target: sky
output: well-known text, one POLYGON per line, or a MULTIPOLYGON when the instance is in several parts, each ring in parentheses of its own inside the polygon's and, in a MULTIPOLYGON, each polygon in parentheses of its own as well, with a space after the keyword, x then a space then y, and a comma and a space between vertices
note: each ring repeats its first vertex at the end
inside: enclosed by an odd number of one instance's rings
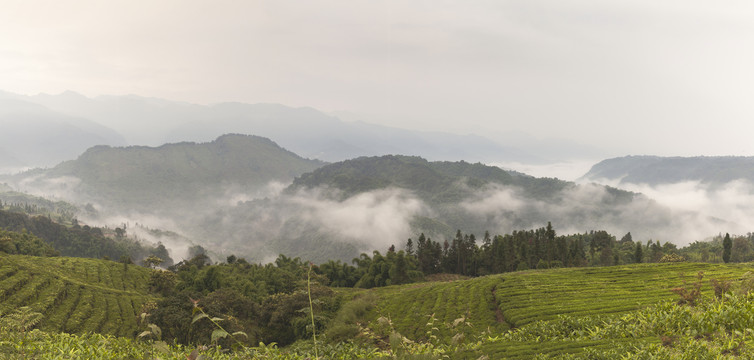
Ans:
POLYGON ((0 14, 0 90, 30 95, 71 90, 88 96, 133 94, 203 104, 231 101, 307 106, 393 127, 477 134, 500 140, 522 132, 541 139, 566 139, 608 150, 614 154, 695 155, 754 155, 754 142, 749 139, 754 127, 754 4, 746 1, 564 0, 367 1, 363 0, 328 1, 136 0, 4 0, 0 14))

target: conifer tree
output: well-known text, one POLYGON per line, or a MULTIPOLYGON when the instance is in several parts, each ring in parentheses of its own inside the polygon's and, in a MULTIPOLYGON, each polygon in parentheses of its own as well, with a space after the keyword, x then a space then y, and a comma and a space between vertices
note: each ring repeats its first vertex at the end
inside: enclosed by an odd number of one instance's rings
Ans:
POLYGON ((731 256, 732 242, 730 237, 728 233, 727 232, 723 241, 723 252, 722 257, 724 262, 726 263, 730 262, 731 256))

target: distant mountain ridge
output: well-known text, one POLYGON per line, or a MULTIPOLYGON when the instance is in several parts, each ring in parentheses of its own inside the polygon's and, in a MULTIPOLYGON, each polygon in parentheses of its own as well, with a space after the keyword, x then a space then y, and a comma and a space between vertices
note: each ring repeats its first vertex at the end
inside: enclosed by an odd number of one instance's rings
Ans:
POLYGON ((60 162, 74 158, 90 147, 101 144, 118 145, 125 145, 125 139, 113 130, 82 118, 73 117, 50 110, 42 106, 26 101, 0 97, 0 173, 29 167, 52 166, 60 162))
POLYGON ((717 185, 743 179, 754 183, 754 157, 721 156, 679 157, 635 156, 628 156, 604 160, 593 166, 583 178, 589 180, 596 180, 603 179, 625 183, 656 185, 676 183, 688 181, 697 181, 704 184, 717 185))
POLYGON ((305 159, 280 147, 269 139, 256 136, 230 134, 222 136, 209 143, 184 143, 168 144, 156 148, 143 146, 120 147, 98 146, 89 149, 77 159, 64 162, 48 170, 36 170, 10 177, 12 183, 38 190, 52 187, 51 192, 72 192, 78 199, 111 205, 123 210, 132 209, 146 210, 179 204, 193 204, 201 199, 222 198, 228 191, 251 192, 257 191, 272 181, 289 182, 296 176, 324 165, 322 161, 305 159))
MULTIPOLYGON (((126 142, 121 142, 106 138, 89 145, 109 145, 113 146, 132 145, 159 146, 164 144, 188 141, 197 142, 208 142, 223 134, 232 133, 251 134, 269 138, 284 147, 304 157, 333 162, 363 156, 376 156, 390 154, 416 155, 432 160, 503 162, 547 162, 547 160, 515 146, 504 145, 479 135, 459 135, 429 131, 413 131, 359 122, 347 122, 309 107, 295 108, 277 104, 222 103, 209 106, 130 95, 124 96, 101 96, 90 98, 70 91, 55 95, 44 94, 25 96, 0 92, 0 98, 21 101, 70 118, 83 119, 99 124, 119 134, 126 142)), ((77 153, 63 160, 75 158, 84 148, 77 153)))

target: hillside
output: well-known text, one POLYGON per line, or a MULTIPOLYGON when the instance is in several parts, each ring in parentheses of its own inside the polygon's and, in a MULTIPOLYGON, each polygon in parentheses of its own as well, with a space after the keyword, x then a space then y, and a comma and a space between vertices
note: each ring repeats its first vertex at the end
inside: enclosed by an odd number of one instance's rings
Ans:
POLYGON ((0 312, 4 314, 23 306, 29 306, 33 311, 41 313, 44 317, 38 327, 45 331, 56 332, 81 333, 92 332, 130 337, 134 336, 138 326, 137 318, 143 304, 156 299, 148 292, 148 282, 151 270, 142 267, 103 260, 57 257, 34 257, 19 255, 9 255, 0 253, 0 312))
POLYGON ((55 194, 81 203, 90 202, 124 210, 150 210, 189 205, 194 206, 201 202, 218 201, 229 195, 259 191, 270 182, 288 182, 296 176, 321 166, 321 162, 302 158, 278 146, 269 139, 254 136, 236 135, 224 135, 209 143, 181 143, 164 145, 156 148, 139 146, 117 148, 105 146, 92 147, 75 160, 65 162, 49 170, 37 170, 12 177, 10 182, 20 189, 46 194, 55 194))
MULTIPOLYGON (((364 157, 331 164, 298 177, 288 190, 293 191, 303 188, 330 187, 342 191, 342 196, 347 197, 364 192, 393 187, 410 190, 422 199, 431 203, 451 203, 466 199, 480 190, 493 185, 515 186, 521 189, 526 196, 538 199, 553 199, 560 192, 566 189, 576 187, 573 183, 550 178, 537 178, 517 173, 504 171, 500 168, 479 163, 472 164, 464 161, 454 162, 443 161, 431 162, 419 157, 389 155, 380 157, 364 157)), ((616 190, 612 193, 624 200, 630 200, 633 194, 624 191, 616 190)))
MULTIPOLYGON (((33 216, 23 213, 12 211, 0 210, 0 233, 4 230, 20 233, 29 233, 63 256, 97 258, 105 257, 117 260, 125 257, 137 262, 153 254, 162 258, 168 266, 173 263, 164 246, 147 244, 125 236, 119 237, 111 231, 107 236, 101 228, 75 224, 69 227, 53 221, 49 216, 33 216)), ((50 251, 26 252, 30 254, 53 253, 50 251)))
POLYGON ((421 233, 440 241, 452 238, 458 229, 481 237, 487 230, 491 233, 508 233, 514 230, 544 226, 549 220, 557 228, 571 233, 602 229, 622 235, 630 231, 636 236, 668 230, 677 225, 668 212, 640 195, 608 187, 593 185, 580 185, 551 178, 538 178, 506 172, 500 168, 464 162, 431 162, 418 157, 392 156, 364 157, 327 165, 297 178, 279 197, 244 202, 235 207, 209 214, 196 224, 203 237, 218 239, 214 246, 247 258, 258 260, 281 253, 318 262, 334 259, 349 261, 363 251, 384 250, 391 245, 401 246, 410 237, 416 237, 421 233))
POLYGON ((689 263, 674 264, 646 264, 591 268, 575 268, 518 272, 450 282, 435 282, 388 287, 354 293, 352 304, 346 303, 336 322, 340 332, 359 323, 369 323, 377 333, 380 316, 390 319, 390 324, 395 331, 414 341, 452 344, 451 338, 463 333, 461 341, 470 345, 479 340, 480 344, 451 358, 476 359, 483 354, 491 358, 529 359, 539 354, 554 356, 569 353, 579 353, 593 349, 608 351, 614 348, 629 352, 645 346, 659 343, 664 334, 617 334, 576 340, 553 336, 562 327, 569 331, 605 326, 612 319, 618 319, 666 301, 676 300, 679 296, 670 291, 688 282, 688 288, 698 272, 703 272, 705 281, 702 296, 708 299, 715 297, 708 279, 739 279, 750 270, 751 266, 689 263), (370 310, 355 318, 345 315, 354 309, 366 307, 370 310), (540 335, 538 331, 546 332, 548 328, 552 329, 552 336, 540 335), (511 335, 504 336, 510 329, 511 335), (430 333, 438 338, 430 338, 430 333))
POLYGON ((711 185, 719 185, 740 179, 754 181, 754 157, 668 157, 646 156, 629 156, 604 160, 593 166, 583 178, 589 180, 598 180, 603 179, 614 182, 655 185, 693 181, 711 185))
MULTIPOLYGON (((753 325, 751 295, 752 278, 748 264, 669 263, 524 271, 464 280, 426 282, 364 290, 339 290, 337 295, 316 284, 314 314, 321 327, 315 344, 309 336, 289 347, 238 343, 233 352, 197 345, 206 344, 213 327, 202 328, 199 323, 190 325, 191 306, 183 306, 187 299, 181 296, 160 301, 157 309, 176 311, 170 320, 185 329, 175 335, 186 336, 203 332, 191 346, 133 340, 137 306, 151 299, 143 285, 149 270, 103 261, 62 258, 38 258, 0 255, 1 312, 25 304, 45 315, 38 328, 48 332, 9 333, 0 326, 0 349, 5 354, 44 356, 59 351, 93 359, 120 358, 150 359, 157 350, 161 358, 182 359, 200 354, 219 360, 257 358, 273 359, 350 358, 373 359, 396 358, 511 359, 597 359, 632 358, 668 360, 682 358, 727 359, 750 358, 752 335, 747 329, 753 325), (127 338, 112 338, 95 335, 66 336, 54 333, 60 330, 76 333, 93 331, 116 334, 127 338), (696 288, 702 290, 694 298, 694 307, 679 301, 696 288), (719 283, 730 284, 717 294, 719 283), (82 318, 80 314, 91 311, 92 317, 82 318)), ((253 315, 252 329, 293 314, 301 320, 299 307, 306 303, 306 290, 274 294, 262 308, 241 300, 239 292, 257 292, 242 282, 269 277, 284 281, 281 271, 301 274, 301 263, 283 259, 279 267, 253 266, 247 273, 248 264, 228 264, 202 268, 188 267, 178 277, 187 281, 215 276, 221 284, 228 278, 236 291, 219 290, 199 302, 214 314, 226 316, 237 307, 251 313, 272 311, 276 316, 253 315)), ((236 327, 239 319, 228 319, 220 323, 236 327)), ((218 286, 202 280, 191 287, 218 286)), ((292 321, 287 325, 303 328, 306 322, 292 321)), ((163 324, 163 337, 175 330, 163 324)), ((269 332, 254 334, 248 336, 267 337, 269 332)), ((293 285, 289 278, 284 284, 293 285)))

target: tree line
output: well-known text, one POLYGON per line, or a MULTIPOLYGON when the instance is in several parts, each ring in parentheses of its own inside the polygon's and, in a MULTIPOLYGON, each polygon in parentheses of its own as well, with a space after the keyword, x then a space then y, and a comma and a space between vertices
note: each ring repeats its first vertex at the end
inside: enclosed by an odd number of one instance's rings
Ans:
POLYGON ((680 249, 673 243, 650 239, 645 242, 634 241, 630 232, 619 238, 603 230, 559 236, 549 221, 547 226, 535 229, 515 231, 509 234, 492 236, 486 231, 481 240, 473 234, 464 234, 459 229, 453 239, 436 241, 422 234, 415 241, 409 238, 400 252, 392 245, 384 255, 374 250, 371 256, 365 253, 352 260, 351 264, 331 260, 318 266, 317 271, 328 278, 331 286, 367 288, 408 283, 433 274, 454 274, 473 277, 522 270, 568 267, 605 266, 624 264, 685 261, 714 262, 739 262, 754 261, 754 234, 750 233, 745 236, 720 235, 707 242, 698 241, 680 249))

